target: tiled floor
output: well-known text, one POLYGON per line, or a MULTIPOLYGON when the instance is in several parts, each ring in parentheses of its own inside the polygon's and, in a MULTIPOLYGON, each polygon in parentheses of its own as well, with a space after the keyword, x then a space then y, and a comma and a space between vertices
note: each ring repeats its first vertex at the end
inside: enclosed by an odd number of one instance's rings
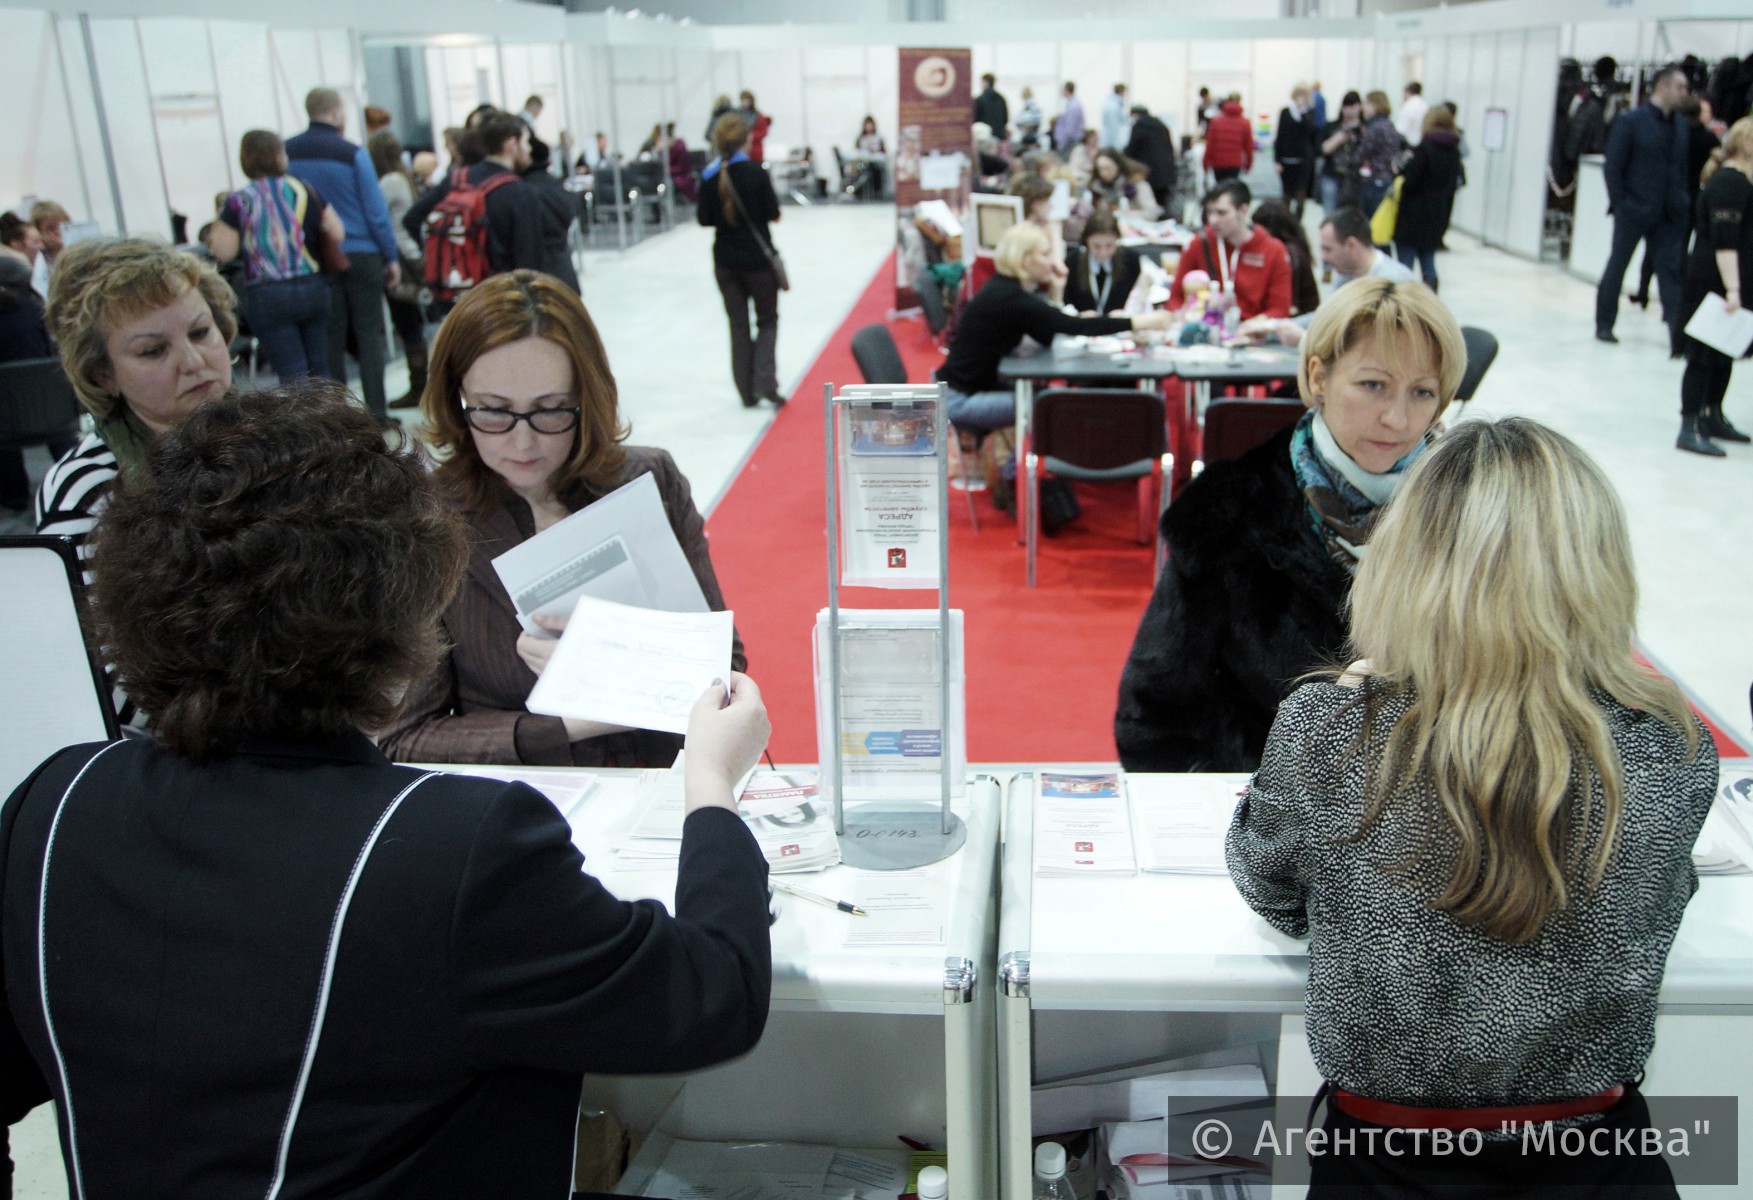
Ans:
MULTIPOLYGON (((1707 460, 1675 451, 1680 364, 1666 358, 1666 336, 1656 313, 1628 308, 1620 319, 1618 347, 1593 341, 1593 288, 1558 270, 1481 248, 1457 234, 1440 262, 1443 295, 1461 322, 1492 330, 1503 346, 1469 416, 1527 415, 1548 423, 1581 442, 1617 482, 1629 513, 1642 587, 1641 636, 1648 651, 1742 738, 1751 737, 1747 690, 1753 674, 1753 448, 1731 446, 1726 460, 1707 460)), ((743 410, 729 381, 725 324, 710 270, 710 234, 685 226, 621 254, 592 254, 585 265, 584 295, 607 345, 635 442, 664 446, 678 459, 703 509, 721 492, 768 421, 768 410, 743 410)), ((795 286, 782 300, 779 359, 782 384, 800 376, 893 245, 893 210, 872 206, 788 209, 776 233, 795 286)), ((48 1108, 12 1132, 20 1200, 66 1196, 48 1108)), ((1753 429, 1753 366, 1740 368, 1725 406, 1730 419, 1753 429)), ((395 367, 388 385, 398 395, 406 380, 395 367)), ((1111 703, 1107 693, 1088 702, 1111 703)))

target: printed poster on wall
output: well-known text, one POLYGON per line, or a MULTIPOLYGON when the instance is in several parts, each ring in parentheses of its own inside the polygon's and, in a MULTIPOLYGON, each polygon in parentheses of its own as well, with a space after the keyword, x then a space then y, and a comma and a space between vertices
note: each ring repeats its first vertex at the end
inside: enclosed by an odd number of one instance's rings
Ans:
POLYGON ((940 264, 961 264, 963 257, 962 223, 967 217, 976 158, 972 135, 973 95, 970 49, 903 48, 899 50, 899 124, 894 161, 898 238, 897 269, 897 307, 906 308, 917 304, 914 281, 920 273, 940 264))

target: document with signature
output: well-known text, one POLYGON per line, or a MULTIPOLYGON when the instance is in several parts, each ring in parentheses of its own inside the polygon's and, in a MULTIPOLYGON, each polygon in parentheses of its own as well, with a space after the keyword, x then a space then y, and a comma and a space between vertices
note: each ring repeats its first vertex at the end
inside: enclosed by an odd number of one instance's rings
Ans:
POLYGON ((685 733, 691 707, 715 680, 730 680, 733 613, 727 612, 663 612, 580 596, 565 631, 526 703, 531 712, 605 722, 635 728, 685 733))

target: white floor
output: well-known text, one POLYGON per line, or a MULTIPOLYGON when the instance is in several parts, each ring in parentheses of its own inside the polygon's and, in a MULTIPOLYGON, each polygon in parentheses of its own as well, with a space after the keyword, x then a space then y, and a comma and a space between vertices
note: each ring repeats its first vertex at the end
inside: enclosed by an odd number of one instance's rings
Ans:
MULTIPOLYGON (((1753 680, 1753 448, 1731 446, 1726 460, 1706 460, 1674 450, 1681 364, 1669 360, 1658 314, 1627 307, 1618 324, 1618 347, 1592 340, 1594 289, 1557 269, 1481 248, 1459 234, 1439 261, 1443 295, 1461 322, 1496 332, 1503 348, 1468 416, 1526 415, 1550 424, 1581 443, 1618 482, 1630 519, 1642 586, 1641 637, 1651 655, 1736 734, 1749 740, 1748 686, 1753 680)), ((610 354, 635 442, 662 446, 675 454, 704 510, 721 492, 770 420, 770 410, 742 410, 730 381, 725 323, 710 269, 710 234, 686 226, 621 254, 593 253, 587 260, 582 289, 610 354)), ((841 321, 893 244, 893 209, 858 206, 788 209, 776 233, 795 287, 781 302, 780 377, 787 392, 841 321)), ((22 1200, 67 1196, 50 1111, 45 1106, 12 1132, 13 1152, 19 1163, 15 1193, 22 1200)), ((1725 408, 1731 420, 1753 430, 1753 365, 1736 373, 1725 408)), ((772 531, 778 537, 820 537, 813 529, 772 531)), ((392 396, 406 383, 398 367, 389 382, 392 396)), ((1087 702, 1111 704, 1107 691, 1087 702)))

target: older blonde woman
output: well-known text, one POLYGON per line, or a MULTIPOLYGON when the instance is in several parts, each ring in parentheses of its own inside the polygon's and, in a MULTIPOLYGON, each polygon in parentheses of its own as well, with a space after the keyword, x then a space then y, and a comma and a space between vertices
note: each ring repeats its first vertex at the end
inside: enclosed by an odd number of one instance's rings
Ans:
POLYGON ((1299 689, 1280 706, 1260 766, 1235 815, 1228 841, 1229 870, 1246 901, 1282 932, 1310 938, 1307 1021, 1310 1051, 1329 1084, 1326 1126, 1338 1153, 1316 1156, 1309 1196, 1431 1195, 1438 1180, 1465 1195, 1677 1195, 1664 1158, 1611 1150, 1641 1141, 1650 1116, 1636 1085, 1652 1047, 1665 960, 1697 880, 1689 853, 1717 787, 1717 754, 1676 688, 1633 661, 1637 591, 1624 512, 1604 473, 1570 441, 1530 420, 1466 421, 1420 460, 1379 523, 1351 593, 1351 642, 1367 662, 1299 689), (1393 1155, 1398 1132, 1446 1130, 1469 1152, 1393 1155), (1588 1154, 1558 1152, 1552 1122, 1588 1119, 1588 1154), (1534 1138, 1493 1136, 1532 1124, 1534 1138))
POLYGON ((143 239, 98 239, 67 248, 51 281, 46 321, 68 379, 97 426, 47 472, 37 499, 35 518, 39 533, 71 537, 82 548, 115 481, 141 469, 149 442, 200 405, 224 395, 232 386, 230 344, 236 330, 233 292, 209 264, 160 242, 143 239))
POLYGON ((1038 225, 1025 220, 1002 235, 995 253, 996 272, 965 307, 947 358, 935 376, 948 386, 948 418, 965 429, 992 430, 1014 423, 1014 393, 999 383, 997 366, 1027 335, 1045 346, 1059 333, 1094 335, 1166 327, 1169 315, 1159 311, 1120 317, 1067 315, 1030 290, 1063 284, 1067 271, 1062 259, 1053 257, 1049 236, 1038 225))
POLYGON ((1121 763, 1133 771, 1244 771, 1256 768, 1274 713, 1290 681, 1340 654, 1345 640, 1343 611, 1351 581, 1380 511, 1426 445, 1460 384, 1467 356, 1458 325, 1436 296, 1423 286, 1371 278, 1349 284, 1318 309, 1305 341, 1298 386, 1308 410, 1294 427, 1240 458, 1206 468, 1165 513, 1161 529, 1171 552, 1142 620, 1121 680, 1115 732, 1121 763))

